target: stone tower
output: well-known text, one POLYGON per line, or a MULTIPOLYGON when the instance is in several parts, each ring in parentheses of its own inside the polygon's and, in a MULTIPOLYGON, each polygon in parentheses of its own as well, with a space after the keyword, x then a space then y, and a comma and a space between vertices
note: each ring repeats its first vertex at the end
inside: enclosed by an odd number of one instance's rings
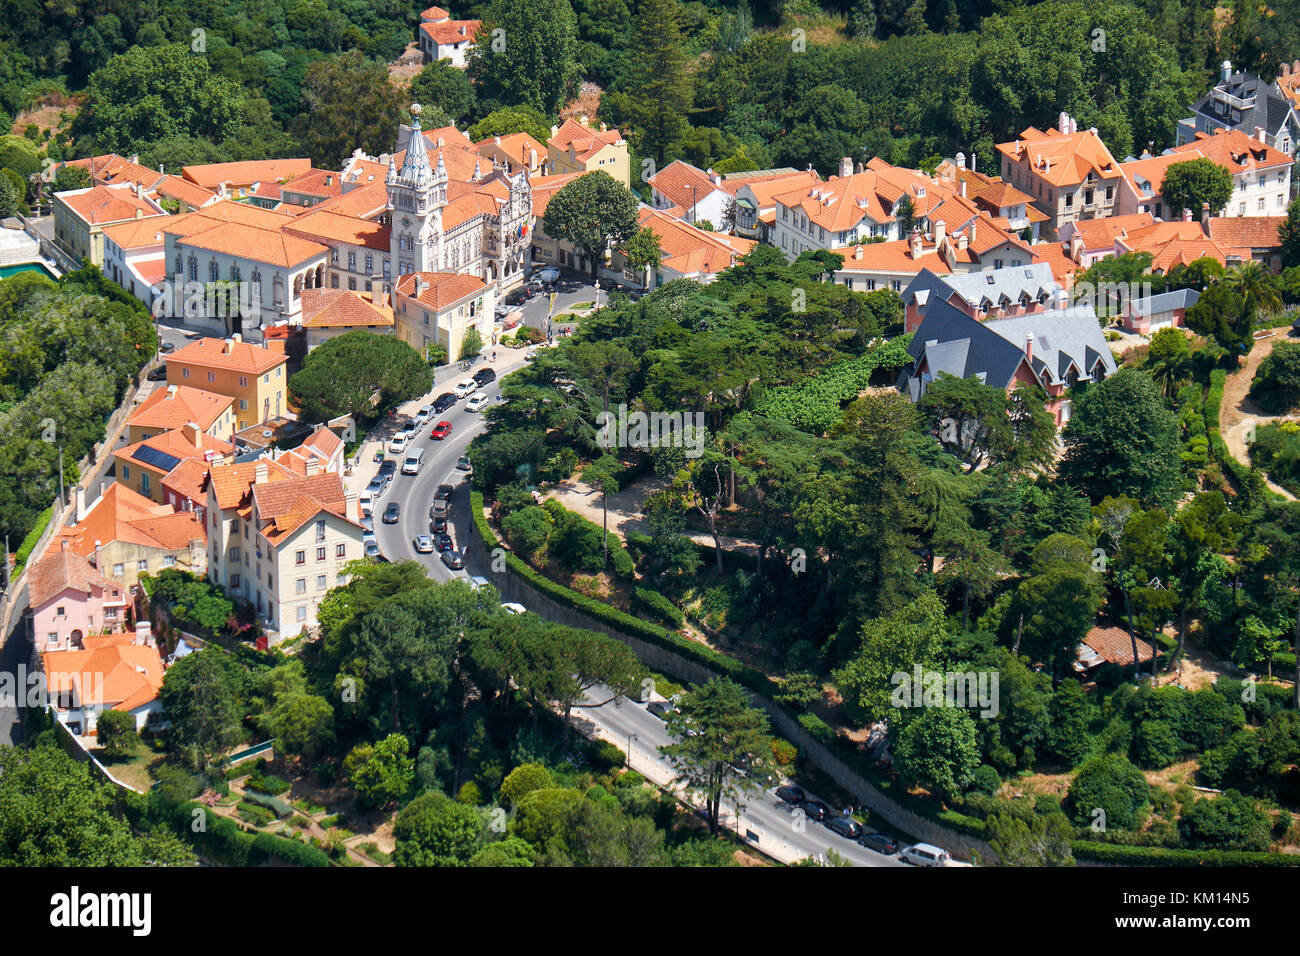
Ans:
POLYGON ((447 202, 447 173, 440 152, 436 164, 432 166, 420 122, 421 107, 418 103, 411 106, 412 126, 401 169, 397 169, 394 159, 390 158, 387 179, 387 206, 391 223, 390 260, 395 266, 394 282, 398 277, 416 272, 439 271, 443 258, 443 237, 441 213, 447 202))

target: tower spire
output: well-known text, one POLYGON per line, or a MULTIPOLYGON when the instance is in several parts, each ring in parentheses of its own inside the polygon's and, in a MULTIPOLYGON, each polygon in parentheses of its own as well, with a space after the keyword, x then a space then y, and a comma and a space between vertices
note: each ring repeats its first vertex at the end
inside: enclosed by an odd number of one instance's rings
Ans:
POLYGON ((411 134, 407 144, 403 165, 400 174, 400 178, 416 185, 425 185, 434 178, 429 162, 427 147, 422 133, 420 118, 422 107, 417 103, 411 106, 412 124, 411 134))

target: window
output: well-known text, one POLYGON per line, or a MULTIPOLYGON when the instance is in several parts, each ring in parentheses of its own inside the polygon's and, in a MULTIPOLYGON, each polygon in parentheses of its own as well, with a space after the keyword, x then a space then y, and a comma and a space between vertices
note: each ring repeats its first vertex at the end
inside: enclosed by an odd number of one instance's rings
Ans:
POLYGON ((148 563, 147 559, 137 560, 137 571, 148 571, 148 563))
POLYGON ((326 556, 326 547, 318 547, 316 553, 316 560, 321 561, 325 560, 326 556))
POLYGON ((316 521, 316 540, 320 541, 324 540, 326 531, 326 522, 323 518, 316 521))
POLYGON ((301 622, 306 620, 306 605, 299 605, 296 609, 296 620, 301 622))
POLYGON ((336 558, 342 558, 346 557, 346 544, 342 543, 336 545, 336 558))
POLYGON ((207 374, 207 379, 209 383, 215 382, 215 372, 209 371, 207 374))
POLYGON ((176 562, 175 556, 171 555, 166 555, 168 556, 164 556, 162 563, 163 567, 173 567, 176 562))
POLYGON ((187 368, 182 368, 181 373, 182 371, 182 378, 190 378, 190 370, 187 368))
POLYGON ((230 579, 232 588, 238 588, 240 585, 240 574, 233 574, 230 579))
POLYGON ((141 493, 146 496, 150 494, 150 476, 146 473, 141 473, 140 482, 141 493))
POLYGON ((295 584, 295 593, 300 594, 306 593, 306 578, 297 578, 295 584))
POLYGON ((318 591, 327 589, 327 576, 323 574, 317 576, 316 588, 318 591))
POLYGON ((113 565, 113 572, 112 572, 114 576, 121 576, 124 572, 124 568, 123 564, 119 563, 113 565))
POLYGON ((301 565, 305 564, 305 550, 298 550, 295 555, 295 562, 297 565, 301 565))
POLYGON ((47 635, 47 642, 51 644, 57 644, 59 640, 59 636, 57 632, 49 632, 47 635))
POLYGON ((58 606, 56 609, 56 616, 61 617, 66 616, 66 608, 63 606, 58 606))
POLYGON ((239 387, 247 387, 248 381, 246 376, 239 376, 239 387))
POLYGON ((122 468, 122 476, 124 480, 130 480, 130 470, 129 466, 123 465, 122 468))

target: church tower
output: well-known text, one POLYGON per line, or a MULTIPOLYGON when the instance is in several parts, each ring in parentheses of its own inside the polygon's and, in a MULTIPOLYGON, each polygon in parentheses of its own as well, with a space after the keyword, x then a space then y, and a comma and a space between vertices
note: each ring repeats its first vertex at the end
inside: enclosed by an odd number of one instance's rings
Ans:
POLYGON ((411 106, 412 126, 401 169, 397 169, 394 159, 390 158, 386 182, 388 199, 387 204, 391 225, 390 260, 395 266, 395 278, 417 272, 441 271, 443 257, 443 236, 441 214, 447 202, 447 172, 440 152, 435 166, 431 164, 426 142, 421 131, 420 115, 423 110, 418 103, 411 106))

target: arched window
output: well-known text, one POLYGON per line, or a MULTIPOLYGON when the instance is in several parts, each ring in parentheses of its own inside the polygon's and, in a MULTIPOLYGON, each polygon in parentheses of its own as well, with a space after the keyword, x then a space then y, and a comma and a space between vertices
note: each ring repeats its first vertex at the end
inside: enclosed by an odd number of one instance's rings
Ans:
POLYGON ((197 258, 191 255, 188 260, 188 269, 189 279, 192 281, 197 281, 197 258))
POLYGON ((230 279, 237 282, 241 280, 241 271, 238 265, 233 262, 230 267, 230 279))
POLYGON ((219 277, 218 265, 215 259, 212 259, 209 264, 209 277, 210 281, 217 281, 219 277))

